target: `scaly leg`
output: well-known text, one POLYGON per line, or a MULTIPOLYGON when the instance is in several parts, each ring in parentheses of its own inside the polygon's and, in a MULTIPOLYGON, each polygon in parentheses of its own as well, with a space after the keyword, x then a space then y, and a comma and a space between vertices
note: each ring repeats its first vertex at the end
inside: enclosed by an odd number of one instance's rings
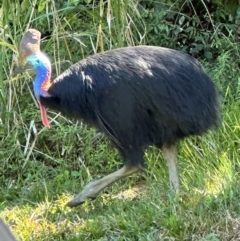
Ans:
POLYGON ((74 207, 83 203, 88 199, 94 199, 99 193, 102 190, 111 184, 120 179, 130 175, 136 172, 140 169, 138 166, 127 166, 125 165, 120 169, 98 180, 91 182, 85 186, 83 190, 75 197, 69 202, 66 205, 70 207, 74 207))
POLYGON ((178 192, 180 188, 178 173, 177 166, 177 146, 173 144, 174 145, 164 145, 161 150, 162 150, 162 154, 164 158, 167 162, 169 174, 169 176, 171 188, 173 188, 175 192, 178 192))

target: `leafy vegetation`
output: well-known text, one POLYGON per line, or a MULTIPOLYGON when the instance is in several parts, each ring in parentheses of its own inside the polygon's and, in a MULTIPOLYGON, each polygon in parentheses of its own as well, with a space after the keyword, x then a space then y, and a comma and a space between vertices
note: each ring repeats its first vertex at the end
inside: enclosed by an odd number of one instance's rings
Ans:
POLYGON ((146 1, 124 0, 108 0, 30 1, 2 1, 0 12, 0 64, 0 136, 0 215, 11 228, 19 240, 183 240, 195 240, 210 241, 239 239, 240 220, 239 199, 240 170, 239 153, 240 148, 239 75, 239 28, 240 11, 233 1, 216 1, 150 0, 146 1), (179 169, 182 186, 182 192, 174 198, 169 192, 167 167, 158 149, 150 148, 146 151, 146 170, 113 185, 94 201, 74 209, 65 208, 64 204, 88 182, 113 171, 121 165, 121 160, 116 150, 110 145, 108 140, 96 131, 73 120, 68 120, 57 113, 49 111, 52 118, 52 129, 46 130, 41 124, 36 103, 32 93, 31 72, 12 79, 11 74, 17 63, 18 45, 25 30, 30 27, 36 28, 42 32, 42 48, 52 60, 54 73, 54 77, 80 59, 97 52, 122 46, 143 44, 165 46, 187 52, 200 60, 221 91, 223 111, 223 123, 221 128, 202 137, 192 137, 179 144, 179 169))

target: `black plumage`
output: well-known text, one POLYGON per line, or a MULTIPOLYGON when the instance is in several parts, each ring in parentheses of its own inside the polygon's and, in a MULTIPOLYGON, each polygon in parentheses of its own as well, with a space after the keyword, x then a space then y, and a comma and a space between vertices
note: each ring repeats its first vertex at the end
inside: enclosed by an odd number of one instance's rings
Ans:
MULTIPOLYGON (((97 128, 111 138, 121 152, 141 149, 149 145, 154 145, 161 148, 164 143, 172 144, 182 138, 192 135, 198 135, 202 134, 219 123, 219 104, 216 90, 212 81, 202 68, 198 61, 186 54, 167 48, 139 46, 115 49, 91 56, 75 64, 54 80, 48 92, 54 97, 41 97, 41 103, 45 106, 60 111, 66 116, 81 119, 97 128)), ((140 160, 129 160, 127 161, 136 163, 140 160)))

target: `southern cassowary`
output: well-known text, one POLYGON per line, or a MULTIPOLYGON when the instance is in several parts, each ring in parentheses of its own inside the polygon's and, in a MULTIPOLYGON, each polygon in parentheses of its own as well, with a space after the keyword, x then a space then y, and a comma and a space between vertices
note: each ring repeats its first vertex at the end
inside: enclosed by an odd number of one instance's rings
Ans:
POLYGON ((116 181, 140 170, 144 162, 144 149, 149 146, 155 146, 160 149, 168 165, 170 183, 174 190, 179 190, 179 181, 177 167, 177 142, 182 139, 191 135, 200 135, 220 124, 220 108, 217 91, 213 82, 196 59, 182 52, 166 48, 150 46, 138 46, 134 47, 124 47, 99 53, 77 62, 55 79, 51 81, 51 64, 48 58, 39 50, 32 54, 26 54, 21 62, 26 64, 18 73, 30 66, 35 70, 36 76, 33 82, 34 94, 39 103, 43 124, 49 128, 45 107, 61 112, 65 116, 81 120, 102 132, 109 137, 122 156, 125 166, 111 174, 90 183, 71 201, 67 205, 72 207, 81 204, 88 198, 92 199, 96 197, 100 191, 116 181))

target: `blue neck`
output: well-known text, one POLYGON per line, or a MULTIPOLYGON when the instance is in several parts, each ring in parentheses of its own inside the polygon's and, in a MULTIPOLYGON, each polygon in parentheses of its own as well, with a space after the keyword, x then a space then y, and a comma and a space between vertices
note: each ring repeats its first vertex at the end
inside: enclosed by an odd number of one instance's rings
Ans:
POLYGON ((41 66, 36 69, 36 76, 33 83, 34 93, 37 100, 40 100, 40 95, 45 97, 49 96, 49 94, 41 88, 44 81, 48 78, 49 78, 49 71, 45 66, 41 66))

